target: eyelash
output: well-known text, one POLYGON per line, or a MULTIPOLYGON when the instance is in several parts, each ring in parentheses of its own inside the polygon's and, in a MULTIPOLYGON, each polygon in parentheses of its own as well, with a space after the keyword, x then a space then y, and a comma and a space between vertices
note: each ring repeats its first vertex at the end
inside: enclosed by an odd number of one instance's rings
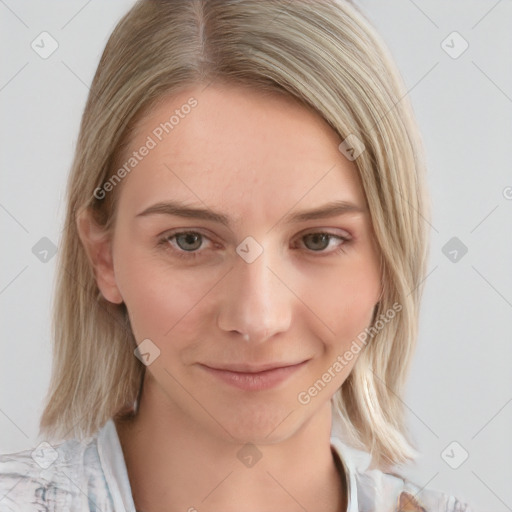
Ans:
MULTIPOLYGON (((207 236, 199 232, 189 230, 191 231, 180 231, 168 234, 159 240, 158 246, 163 246, 164 250, 170 250, 176 256, 183 259, 194 260, 201 257, 201 249, 194 251, 185 251, 180 249, 176 249, 170 244, 170 240, 181 234, 197 234, 206 239, 210 239, 207 236)), ((328 236, 329 240, 338 239, 342 242, 336 249, 328 252, 324 250, 315 251, 306 249, 307 252, 320 255, 320 257, 329 255, 345 253, 345 245, 353 239, 344 236, 322 231, 314 231, 303 235, 303 237, 316 234, 323 234, 328 236)))

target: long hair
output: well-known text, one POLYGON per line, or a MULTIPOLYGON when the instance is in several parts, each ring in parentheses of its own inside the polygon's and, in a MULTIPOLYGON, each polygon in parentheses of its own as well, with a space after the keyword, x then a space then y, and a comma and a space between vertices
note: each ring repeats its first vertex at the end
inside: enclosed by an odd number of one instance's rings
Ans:
POLYGON ((138 398, 146 367, 133 354, 136 344, 124 304, 112 304, 103 298, 97 287, 93 270, 77 233, 76 216, 86 207, 107 233, 114 224, 119 187, 102 199, 95 192, 114 174, 119 153, 126 145, 138 120, 163 98, 193 84, 219 82, 249 86, 294 97, 320 115, 344 141, 356 141, 362 153, 354 160, 361 178, 382 263, 383 293, 373 319, 379 319, 400 305, 400 310, 392 320, 383 322, 367 342, 351 372, 333 400, 346 439, 354 446, 372 453, 372 463, 379 467, 407 462, 417 455, 408 437, 401 396, 416 344, 420 300, 428 250, 426 223, 429 215, 425 190, 423 148, 401 77, 381 38, 361 12, 351 2, 339 0, 139 0, 119 22, 108 41, 95 74, 81 122, 76 151, 67 186, 67 211, 59 249, 53 311, 54 355, 51 382, 40 424, 40 434, 52 439, 83 438, 96 432, 108 419, 121 414, 138 398))

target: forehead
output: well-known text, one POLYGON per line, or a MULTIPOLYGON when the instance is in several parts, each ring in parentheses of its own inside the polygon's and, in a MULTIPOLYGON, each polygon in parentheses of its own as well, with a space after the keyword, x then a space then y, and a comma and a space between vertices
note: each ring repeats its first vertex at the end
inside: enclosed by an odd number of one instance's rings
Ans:
POLYGON ((119 207, 139 210, 155 202, 176 199, 196 204, 203 203, 221 210, 235 219, 251 212, 261 215, 281 215, 299 201, 303 207, 323 204, 329 200, 342 199, 364 203, 364 198, 355 164, 347 160, 337 149, 341 140, 336 132, 316 113, 288 97, 239 86, 213 84, 207 87, 195 86, 161 100, 137 125, 127 151, 122 155, 118 166, 128 164, 129 172, 123 181, 119 207))

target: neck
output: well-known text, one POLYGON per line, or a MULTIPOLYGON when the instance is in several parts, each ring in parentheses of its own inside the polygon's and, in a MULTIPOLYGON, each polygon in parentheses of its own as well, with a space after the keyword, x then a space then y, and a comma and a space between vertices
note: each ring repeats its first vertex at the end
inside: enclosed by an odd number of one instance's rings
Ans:
POLYGON ((271 512, 279 508, 287 511, 322 510, 326 512, 346 511, 347 503, 344 475, 340 475, 330 447, 331 411, 329 402, 297 431, 286 438, 272 444, 244 445, 215 433, 198 429, 177 407, 173 408, 146 379, 137 413, 133 418, 115 420, 127 468, 136 509, 141 512, 203 512, 214 510, 229 512, 271 512))

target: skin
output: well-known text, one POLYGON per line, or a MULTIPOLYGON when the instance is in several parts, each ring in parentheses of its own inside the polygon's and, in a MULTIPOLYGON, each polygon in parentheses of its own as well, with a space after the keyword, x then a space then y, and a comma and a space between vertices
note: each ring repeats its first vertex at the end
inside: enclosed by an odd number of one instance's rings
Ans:
POLYGON ((84 212, 77 221, 80 235, 94 266, 97 283, 104 297, 114 303, 125 302, 137 343, 148 338, 160 349, 160 356, 147 366, 138 415, 133 420, 116 421, 137 509, 145 512, 196 511, 254 512, 319 510, 334 512, 347 509, 346 489, 334 462, 330 446, 331 398, 351 372, 357 355, 306 405, 299 403, 297 394, 311 387, 369 324, 381 291, 379 259, 365 198, 355 164, 337 150, 341 139, 320 116, 289 98, 232 85, 212 84, 206 88, 197 85, 165 99, 139 121, 124 158, 142 146, 154 129, 193 95, 199 103, 118 185, 119 202, 113 236, 103 233, 84 212), (201 365, 292 363, 308 361, 277 386, 263 390, 241 390, 208 373, 201 365), (230 228, 210 220, 160 214, 136 216, 154 203, 178 199, 189 206, 214 209, 230 218, 230 228), (350 201, 362 209, 323 218, 285 224, 285 215, 316 208, 337 200, 350 201), (264 250, 251 264, 239 256, 235 248, 250 235, 264 250), (244 466, 236 453, 247 443, 255 444, 262 457, 253 467, 244 466), (192 230, 205 236, 198 239, 170 238, 174 230, 192 230), (310 234, 324 232, 334 235, 321 242, 310 234), (189 257, 194 249, 199 255, 195 260, 189 257))

